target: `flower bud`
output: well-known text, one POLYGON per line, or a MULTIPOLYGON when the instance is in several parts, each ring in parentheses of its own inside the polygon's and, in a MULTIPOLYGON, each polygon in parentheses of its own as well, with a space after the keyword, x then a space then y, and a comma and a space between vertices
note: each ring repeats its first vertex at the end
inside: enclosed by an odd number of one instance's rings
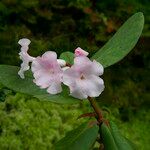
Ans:
POLYGON ((89 53, 79 47, 75 49, 75 57, 82 56, 88 56, 89 53))

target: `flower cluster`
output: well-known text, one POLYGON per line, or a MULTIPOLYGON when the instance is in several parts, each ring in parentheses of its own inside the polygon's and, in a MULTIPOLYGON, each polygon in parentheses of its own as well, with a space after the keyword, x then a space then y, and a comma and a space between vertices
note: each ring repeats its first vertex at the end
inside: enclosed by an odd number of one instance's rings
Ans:
POLYGON ((62 83, 68 86, 70 90, 70 95, 76 98, 81 99, 85 99, 89 96, 90 97, 98 97, 104 89, 104 83, 102 79, 98 76, 102 75, 104 70, 102 65, 96 61, 94 60, 92 61, 87 57, 89 53, 79 47, 75 50, 74 59, 74 63, 72 66, 68 66, 65 60, 59 59, 57 59, 57 55, 54 51, 49 51, 45 52, 42 56, 35 57, 31 57, 27 52, 29 48, 29 45, 31 41, 29 39, 23 38, 25 39, 20 39, 18 43, 21 45, 21 51, 19 54, 22 61, 21 68, 18 73, 22 79, 23 77, 24 79, 24 72, 30 69, 29 63, 31 62, 31 70, 33 73, 34 80, 33 81, 36 85, 43 89, 47 89, 47 92, 51 94, 55 94, 63 92, 62 91, 62 83))

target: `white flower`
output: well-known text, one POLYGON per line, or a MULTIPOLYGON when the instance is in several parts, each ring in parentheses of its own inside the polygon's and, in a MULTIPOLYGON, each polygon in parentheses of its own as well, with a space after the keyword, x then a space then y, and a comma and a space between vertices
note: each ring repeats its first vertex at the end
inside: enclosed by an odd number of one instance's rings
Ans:
POLYGON ((78 57, 77 56, 74 60, 74 65, 70 68, 64 71, 63 76, 63 83, 68 86, 69 86, 71 95, 76 98, 83 99, 87 98, 88 96, 91 97, 95 97, 99 96, 104 89, 104 83, 102 79, 99 76, 103 74, 103 68, 101 64, 94 60, 93 63, 88 57, 82 56, 78 57))
POLYGON ((28 70, 29 70, 30 66, 29 68, 29 62, 32 62, 34 59, 34 57, 31 57, 27 52, 29 48, 29 44, 32 42, 28 39, 25 38, 21 39, 17 42, 21 45, 21 52, 19 53, 20 57, 20 58, 23 62, 22 61, 21 67, 18 73, 21 78, 26 78, 24 76, 24 72, 28 70))
POLYGON ((75 49, 75 57, 82 56, 88 56, 89 53, 79 47, 75 49))
POLYGON ((63 67, 62 70, 64 71, 70 68, 71 67, 65 66, 67 67, 63 67))
POLYGON ((58 64, 62 67, 65 67, 66 65, 66 61, 62 59, 57 59, 58 64))
POLYGON ((63 72, 60 66, 57 61, 57 55, 56 53, 51 51, 46 51, 40 58, 40 56, 38 57, 32 62, 31 69, 33 73, 34 79, 35 77, 34 81, 36 84, 36 85, 41 87, 42 88, 47 88, 47 92, 51 94, 56 94, 61 92, 62 90, 61 84, 62 80, 62 74, 63 72))

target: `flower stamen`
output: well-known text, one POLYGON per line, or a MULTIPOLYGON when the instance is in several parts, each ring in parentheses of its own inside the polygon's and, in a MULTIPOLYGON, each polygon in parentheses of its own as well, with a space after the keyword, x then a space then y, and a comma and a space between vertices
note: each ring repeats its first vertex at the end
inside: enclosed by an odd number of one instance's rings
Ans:
POLYGON ((82 80, 84 80, 85 78, 82 74, 80 78, 82 80))

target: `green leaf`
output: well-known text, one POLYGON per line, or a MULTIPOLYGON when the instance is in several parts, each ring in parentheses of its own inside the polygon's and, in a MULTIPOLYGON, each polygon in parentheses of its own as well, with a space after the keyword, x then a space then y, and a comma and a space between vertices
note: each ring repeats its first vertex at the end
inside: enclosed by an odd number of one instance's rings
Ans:
POLYGON ((31 72, 27 72, 25 76, 25 79, 21 79, 18 74, 19 67, 6 65, 0 65, 0 83, 1 83, 5 86, 15 91, 31 95, 39 99, 43 100, 50 101, 58 103, 76 103, 81 101, 79 100, 78 100, 70 96, 69 97, 69 92, 67 87, 65 85, 63 88, 63 92, 59 94, 53 95, 48 94, 45 89, 41 89, 33 83, 33 78, 31 72))
POLYGON ((116 125, 112 122, 110 122, 110 128, 108 127, 103 123, 101 126, 101 135, 105 149, 106 150, 136 150, 136 146, 126 138, 121 135, 116 125))
POLYGON ((126 138, 122 136, 116 125, 111 121, 110 123, 111 131, 112 135, 119 150, 135 150, 136 148, 136 146, 126 138))
POLYGON ((67 63, 72 64, 73 64, 74 60, 74 54, 73 53, 68 51, 69 52, 64 52, 60 55, 60 59, 64 59, 67 63))
POLYGON ((92 56, 92 59, 94 59, 101 63, 104 67, 107 67, 114 64, 122 59, 133 49, 137 42, 142 32, 143 27, 144 23, 144 17, 142 13, 140 11, 132 16, 124 23, 110 40, 96 53, 92 56))
POLYGON ((115 142, 113 137, 111 133, 109 128, 103 123, 101 126, 101 131, 100 129, 101 133, 101 137, 104 145, 105 150, 118 150, 118 149, 115 142))
POLYGON ((81 125, 77 128, 67 133, 65 137, 58 142, 55 146, 55 149, 58 150, 90 150, 95 142, 98 135, 99 126, 95 125, 91 127, 88 123, 85 123, 81 125))

